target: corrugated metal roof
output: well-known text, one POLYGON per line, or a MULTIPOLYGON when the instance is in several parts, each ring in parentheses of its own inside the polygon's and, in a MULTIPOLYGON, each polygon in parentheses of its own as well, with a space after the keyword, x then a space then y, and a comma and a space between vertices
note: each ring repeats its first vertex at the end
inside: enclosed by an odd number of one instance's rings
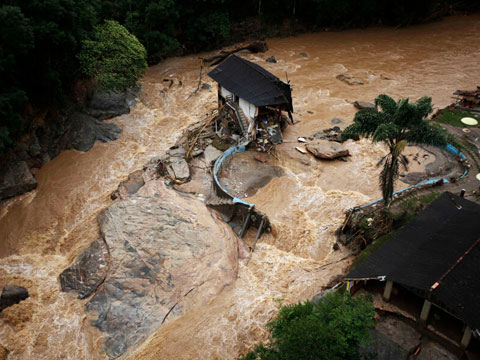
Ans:
POLYGON ((231 92, 256 106, 275 105, 286 104, 289 111, 293 111, 290 85, 283 82, 275 76, 260 66, 254 63, 234 55, 230 56, 207 74, 226 89, 231 92))

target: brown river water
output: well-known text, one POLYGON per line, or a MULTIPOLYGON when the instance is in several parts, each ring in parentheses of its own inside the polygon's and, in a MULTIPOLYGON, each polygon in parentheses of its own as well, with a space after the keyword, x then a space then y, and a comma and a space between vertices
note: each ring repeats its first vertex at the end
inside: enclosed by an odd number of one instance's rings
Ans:
MULTIPOLYGON (((432 96, 436 109, 448 105, 454 90, 476 88, 480 78, 480 15, 464 17, 452 17, 440 22, 403 29, 383 28, 303 35, 291 38, 266 40, 270 49, 266 54, 245 55, 284 80, 287 74, 292 85, 296 125, 288 128, 285 134, 286 142, 277 148, 277 164, 285 169, 285 176, 273 180, 248 200, 268 215, 273 225, 273 232, 264 236, 250 259, 241 260, 237 280, 207 304, 165 324, 134 352, 124 356, 133 359, 234 359, 257 342, 268 338, 264 326, 275 314, 281 301, 285 304, 311 298, 331 280, 345 271, 351 262, 346 250, 333 251, 334 231, 342 223, 345 209, 379 198, 377 161, 386 151, 380 146, 372 146, 369 141, 348 142, 347 146, 353 156, 346 162, 319 162, 294 150, 297 136, 306 136, 332 125, 334 116, 343 120, 342 127, 350 122, 355 112, 351 102, 357 100, 372 101, 380 93, 415 99, 424 95, 432 96), (349 86, 335 76, 347 73, 365 84, 349 86), (273 54, 279 63, 271 64, 264 61, 273 54)), ((111 203, 110 195, 129 174, 143 167, 153 156, 161 154, 172 145, 188 125, 203 119, 216 105, 216 90, 203 90, 191 96, 197 85, 199 68, 198 55, 171 59, 149 69, 141 81, 142 89, 137 105, 129 114, 111 120, 123 128, 120 140, 105 144, 97 143, 90 152, 64 151, 36 174, 39 185, 35 191, 0 204, 0 287, 7 283, 26 286, 32 296, 10 311, 4 311, 0 321, 0 343, 11 350, 10 359, 104 359, 102 348, 103 335, 91 326, 84 310, 85 301, 77 300, 74 294, 61 293, 58 276, 87 245, 98 237, 96 216, 111 203), (174 79, 171 89, 165 79, 174 79)))

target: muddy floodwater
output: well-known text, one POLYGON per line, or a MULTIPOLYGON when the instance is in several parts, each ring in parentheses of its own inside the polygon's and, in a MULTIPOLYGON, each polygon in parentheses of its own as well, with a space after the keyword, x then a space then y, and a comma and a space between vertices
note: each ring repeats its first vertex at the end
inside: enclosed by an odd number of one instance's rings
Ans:
MULTIPOLYGON (((475 88, 480 78, 480 15, 463 17, 451 17, 440 22, 403 29, 381 28, 304 35, 282 39, 268 39, 268 53, 245 56, 285 80, 287 75, 293 89, 294 118, 297 123, 286 130, 284 144, 278 146, 276 165, 282 168, 284 175, 275 178, 248 199, 269 216, 273 226, 273 233, 263 236, 250 259, 239 260, 237 278, 208 303, 200 304, 184 315, 164 324, 143 343, 123 356, 133 359, 233 359, 256 343, 268 338, 264 325, 276 314, 280 300, 285 304, 311 298, 333 279, 347 269, 351 261, 346 250, 333 251, 334 232, 344 219, 344 210, 379 198, 377 161, 386 151, 380 146, 372 146, 369 141, 347 142, 351 156, 347 161, 321 162, 295 151, 296 138, 336 125, 343 128, 350 123, 355 112, 352 102, 356 100, 371 101, 381 93, 415 99, 424 95, 432 96, 436 109, 449 105, 454 90, 475 88), (349 75, 355 85, 350 85, 336 78, 340 74, 349 75), (272 54, 279 62, 271 64, 265 61, 272 54)), ((127 176, 173 145, 185 127, 204 118, 218 104, 215 84, 205 76, 204 81, 214 86, 191 95, 197 86, 199 69, 198 55, 170 59, 149 69, 141 81, 142 89, 137 105, 129 114, 111 120, 124 129, 120 139, 106 144, 97 143, 89 152, 65 151, 35 174, 40 186, 32 192, 0 204, 0 287, 7 283, 28 287, 31 297, 3 314, 0 321, 0 342, 11 351, 9 359, 104 359, 103 346, 104 334, 91 325, 84 308, 86 300, 78 300, 74 294, 61 293, 58 276, 82 250, 98 237, 97 215, 112 203, 110 195, 127 176)), ((407 149, 413 154, 420 150, 407 149)))

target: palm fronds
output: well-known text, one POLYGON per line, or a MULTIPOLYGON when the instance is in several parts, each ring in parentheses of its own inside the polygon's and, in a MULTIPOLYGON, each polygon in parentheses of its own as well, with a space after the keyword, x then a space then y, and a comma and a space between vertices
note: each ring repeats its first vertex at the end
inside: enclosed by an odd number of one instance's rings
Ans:
POLYGON ((422 97, 416 103, 411 103, 408 98, 396 101, 388 95, 382 94, 375 99, 376 109, 363 109, 357 112, 351 125, 346 128, 341 136, 343 140, 363 136, 372 138, 373 143, 382 142, 386 143, 390 150, 389 154, 381 159, 378 165, 384 164, 380 177, 380 185, 386 206, 391 200, 395 183, 398 178, 400 165, 407 168, 408 162, 407 158, 401 154, 407 143, 414 144, 425 144, 439 146, 446 146, 448 138, 445 132, 439 127, 431 126, 426 118, 432 110, 431 97, 422 97))

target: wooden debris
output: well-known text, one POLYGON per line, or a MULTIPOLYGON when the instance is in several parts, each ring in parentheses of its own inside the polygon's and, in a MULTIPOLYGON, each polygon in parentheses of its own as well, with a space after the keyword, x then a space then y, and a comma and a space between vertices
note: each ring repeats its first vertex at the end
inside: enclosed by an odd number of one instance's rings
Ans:
POLYGON ((253 53, 265 52, 269 49, 265 41, 255 41, 248 44, 242 44, 230 50, 222 50, 219 54, 209 57, 205 58, 201 58, 203 63, 210 63, 209 66, 213 66, 218 64, 232 54, 236 53, 243 50, 247 50, 253 53))

